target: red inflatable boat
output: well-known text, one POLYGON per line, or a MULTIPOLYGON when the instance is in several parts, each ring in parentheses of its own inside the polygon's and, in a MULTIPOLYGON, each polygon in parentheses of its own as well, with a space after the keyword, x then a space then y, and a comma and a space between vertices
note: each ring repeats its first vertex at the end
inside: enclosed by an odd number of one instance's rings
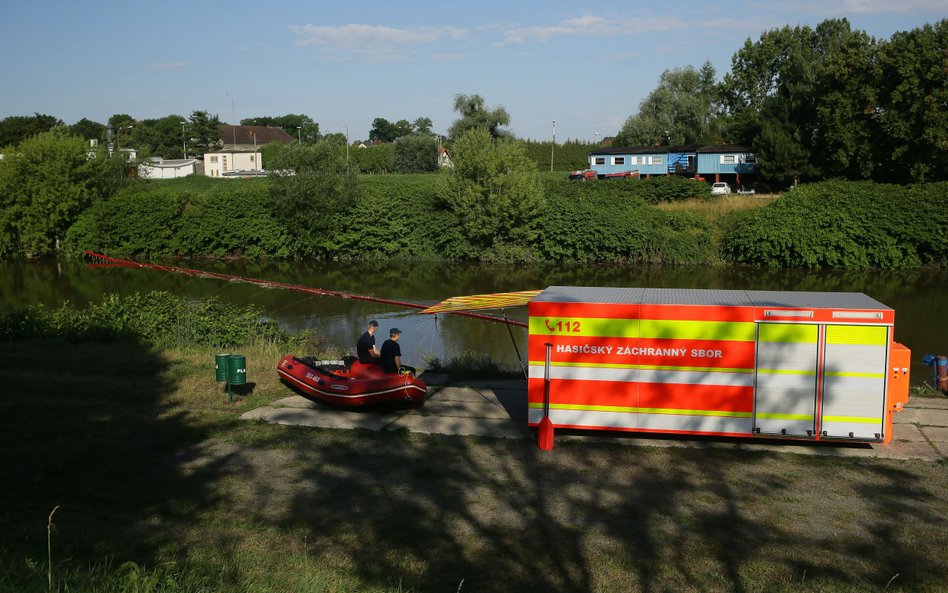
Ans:
POLYGON ((276 369, 282 381, 308 399, 341 407, 359 407, 391 402, 403 402, 417 406, 424 403, 427 390, 425 382, 415 377, 412 372, 384 373, 379 366, 364 364, 357 361, 318 361, 289 355, 282 358, 276 369))

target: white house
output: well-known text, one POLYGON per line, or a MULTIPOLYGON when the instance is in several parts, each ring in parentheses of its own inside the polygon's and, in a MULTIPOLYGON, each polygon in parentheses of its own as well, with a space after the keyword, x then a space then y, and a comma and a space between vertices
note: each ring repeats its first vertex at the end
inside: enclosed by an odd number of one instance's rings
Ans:
POLYGON ((167 160, 155 158, 148 162, 140 164, 138 168, 140 178, 147 179, 167 179, 183 177, 195 174, 195 159, 175 159, 167 160))
POLYGON ((229 151, 223 152, 205 153, 204 158, 204 168, 206 176, 215 177, 229 177, 236 176, 240 172, 246 172, 252 174, 263 174, 261 163, 261 153, 250 151, 229 151))

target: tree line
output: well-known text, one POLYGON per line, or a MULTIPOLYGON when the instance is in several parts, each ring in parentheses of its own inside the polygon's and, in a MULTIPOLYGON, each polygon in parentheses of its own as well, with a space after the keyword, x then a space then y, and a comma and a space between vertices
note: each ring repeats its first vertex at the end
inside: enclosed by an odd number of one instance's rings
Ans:
POLYGON ((736 143, 752 147, 757 154, 763 178, 779 183, 828 178, 904 183, 948 179, 948 19, 894 35, 889 40, 877 39, 852 28, 847 19, 828 19, 815 26, 788 26, 763 33, 757 41, 748 40, 733 56, 731 68, 719 83, 711 63, 664 71, 657 87, 641 102, 638 112, 628 118, 614 141, 616 145, 658 145, 736 143))

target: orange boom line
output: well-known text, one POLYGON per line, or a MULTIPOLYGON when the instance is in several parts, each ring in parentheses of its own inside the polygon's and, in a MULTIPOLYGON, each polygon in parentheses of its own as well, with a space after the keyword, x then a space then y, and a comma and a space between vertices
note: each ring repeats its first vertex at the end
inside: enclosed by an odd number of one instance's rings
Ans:
MULTIPOLYGON (((427 309, 428 305, 355 294, 252 278, 193 269, 150 263, 143 263, 115 258, 87 250, 85 254, 94 261, 89 267, 128 267, 152 269, 172 273, 179 273, 202 278, 210 278, 235 282, 247 283, 266 288, 277 288, 302 292, 318 296, 325 296, 385 304, 421 310, 427 309)), ((482 320, 502 323, 527 328, 528 324, 524 322, 508 320, 504 318, 486 314, 473 313, 464 311, 445 311, 448 313, 482 320)))

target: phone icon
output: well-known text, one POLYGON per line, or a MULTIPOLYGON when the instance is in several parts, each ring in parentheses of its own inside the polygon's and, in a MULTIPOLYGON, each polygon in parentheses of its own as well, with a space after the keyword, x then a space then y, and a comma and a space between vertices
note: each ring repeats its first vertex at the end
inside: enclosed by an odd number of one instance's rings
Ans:
POLYGON ((553 332, 556 331, 553 325, 551 324, 549 319, 545 319, 544 322, 549 331, 553 332))

